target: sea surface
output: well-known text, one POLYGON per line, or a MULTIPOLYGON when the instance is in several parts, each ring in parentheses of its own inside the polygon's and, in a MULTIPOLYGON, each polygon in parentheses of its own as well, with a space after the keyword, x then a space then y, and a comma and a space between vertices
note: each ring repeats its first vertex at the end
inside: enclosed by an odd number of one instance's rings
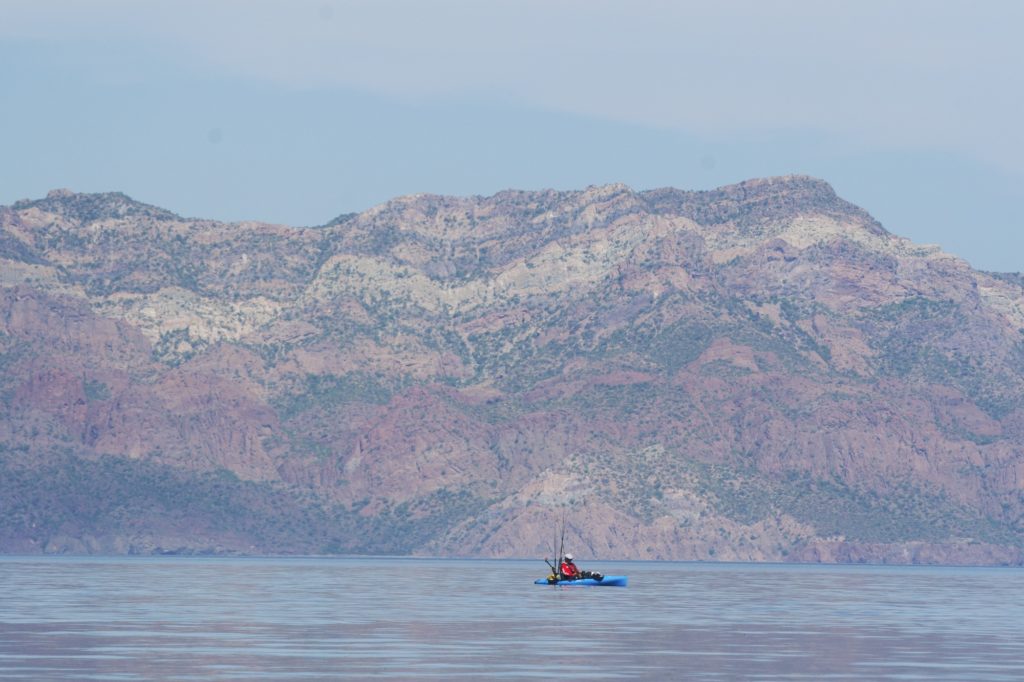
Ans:
POLYGON ((389 558, 134 558, 0 557, 0 680, 451 680, 455 679, 818 680, 1024 680, 1024 569, 869 567, 579 561, 582 568, 629 576, 628 588, 535 586, 532 581, 548 572, 541 561, 436 560, 389 558))

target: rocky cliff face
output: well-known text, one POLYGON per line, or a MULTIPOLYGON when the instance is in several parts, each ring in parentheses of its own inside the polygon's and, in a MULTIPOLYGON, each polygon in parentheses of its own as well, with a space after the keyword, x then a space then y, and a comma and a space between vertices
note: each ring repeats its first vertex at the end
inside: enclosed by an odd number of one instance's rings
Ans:
POLYGON ((491 197, 410 196, 312 228, 185 219, 118 194, 82 195, 60 190, 0 211, 0 550, 36 552, 374 552, 498 556, 548 555, 553 522, 566 517, 572 546, 581 557, 734 560, 1020 563, 1024 560, 1024 295, 1020 278, 978 272, 950 254, 898 238, 817 179, 786 176, 700 192, 604 186, 573 192, 503 192, 491 197))

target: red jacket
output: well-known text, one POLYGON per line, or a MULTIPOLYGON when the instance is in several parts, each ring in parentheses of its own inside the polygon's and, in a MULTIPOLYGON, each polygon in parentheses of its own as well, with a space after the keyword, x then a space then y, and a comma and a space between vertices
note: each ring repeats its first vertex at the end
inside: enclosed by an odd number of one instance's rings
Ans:
POLYGON ((578 569, 574 563, 563 561, 560 566, 560 573, 567 578, 579 578, 579 573, 578 569))

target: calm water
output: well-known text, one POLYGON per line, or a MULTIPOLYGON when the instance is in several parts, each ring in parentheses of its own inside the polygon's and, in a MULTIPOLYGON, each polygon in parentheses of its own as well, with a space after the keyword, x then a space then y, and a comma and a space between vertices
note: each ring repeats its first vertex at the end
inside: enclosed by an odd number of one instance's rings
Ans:
POLYGON ((1024 571, 1016 569, 821 567, 650 563, 582 562, 584 568, 630 576, 628 588, 579 588, 536 586, 531 581, 545 573, 543 562, 376 559, 0 558, 0 679, 47 680, 101 679, 106 680, 550 679, 825 680, 1023 680, 1024 668, 1024 571))

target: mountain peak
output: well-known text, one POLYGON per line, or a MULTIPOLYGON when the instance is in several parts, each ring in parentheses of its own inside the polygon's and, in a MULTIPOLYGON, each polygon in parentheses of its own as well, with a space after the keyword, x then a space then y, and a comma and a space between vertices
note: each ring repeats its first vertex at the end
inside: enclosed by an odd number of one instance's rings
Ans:
POLYGON ((23 200, 15 203, 12 208, 16 210, 23 210, 33 208, 58 215, 84 223, 112 219, 135 218, 147 218, 159 220, 180 220, 179 216, 165 209, 139 202, 120 192, 92 193, 77 193, 67 188, 51 189, 44 198, 37 200, 23 200))
POLYGON ((839 197, 828 182, 808 175, 787 175, 749 180, 708 190, 695 191, 663 188, 643 192, 639 195, 647 201, 649 209, 656 213, 675 213, 687 216, 699 224, 713 225, 731 222, 740 227, 786 220, 810 210, 839 219, 855 219, 873 234, 884 235, 889 233, 867 211, 839 197))

